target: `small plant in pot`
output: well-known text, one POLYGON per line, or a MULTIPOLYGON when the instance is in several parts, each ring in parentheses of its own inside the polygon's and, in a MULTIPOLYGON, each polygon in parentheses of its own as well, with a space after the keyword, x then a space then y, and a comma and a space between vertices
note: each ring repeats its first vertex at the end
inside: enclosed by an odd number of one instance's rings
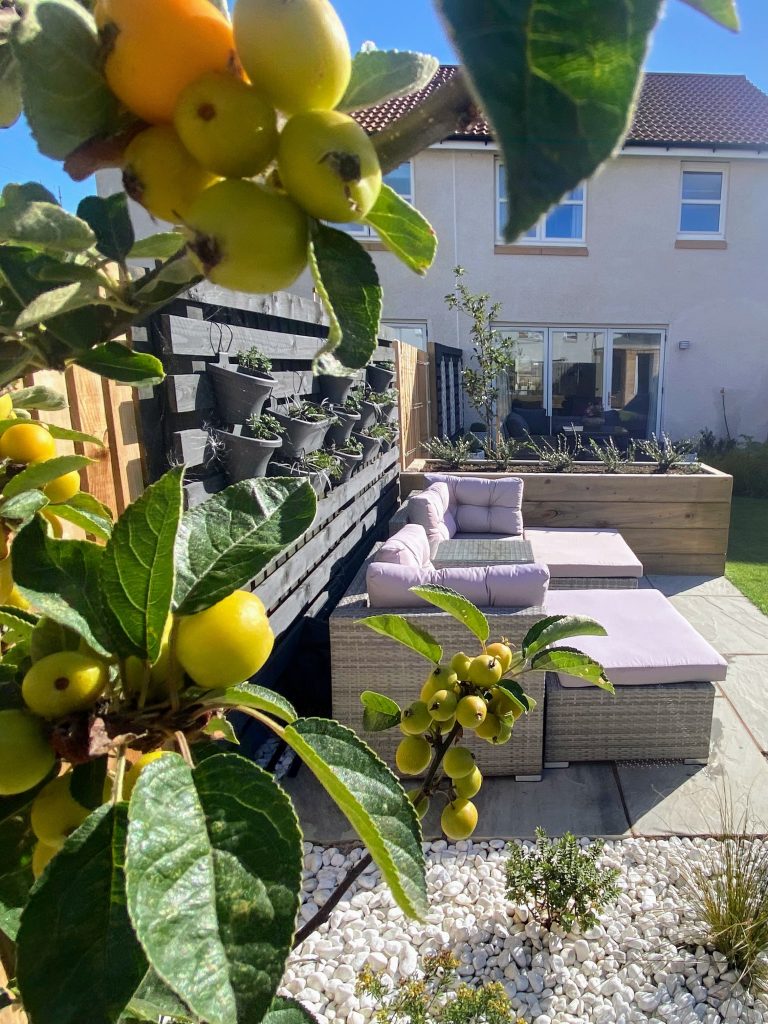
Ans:
POLYGON ((379 392, 374 392, 368 395, 367 401, 375 406, 378 412, 379 418, 383 421, 388 421, 392 418, 392 414, 396 411, 398 402, 398 392, 394 389, 388 389, 387 391, 379 392))
POLYGON ((371 461, 378 455, 381 447, 381 439, 377 437, 371 436, 370 432, 365 433, 354 433, 350 436, 361 445, 364 463, 371 461))
POLYGON ((274 414, 276 419, 283 429, 282 454, 294 458, 306 455, 322 447, 331 418, 328 410, 310 402, 296 398, 274 414))
POLYGON ((309 467, 314 471, 323 475, 327 478, 327 490, 341 482, 343 475, 343 468, 341 460, 337 454, 323 449, 320 449, 309 454, 304 461, 305 465, 309 467))
POLYGON ((319 469, 309 461, 311 456, 292 459, 288 457, 283 459, 278 455, 278 459, 271 461, 268 470, 268 476, 273 477, 289 477, 306 478, 315 492, 318 498, 323 498, 331 485, 330 473, 319 469))
POLYGON ((378 419, 377 412, 377 406, 372 402, 370 398, 362 394, 353 392, 348 400, 347 406, 350 400, 356 402, 360 417, 360 421, 356 428, 360 431, 364 431, 375 423, 378 419))
POLYGON ((353 411, 348 403, 344 405, 335 405, 330 407, 329 412, 331 417, 330 424, 325 439, 326 445, 340 447, 346 443, 355 425, 359 424, 361 417, 359 411, 353 411))
POLYGON ((395 364, 391 361, 378 361, 370 364, 366 367, 367 379, 368 384, 374 392, 383 392, 390 388, 393 382, 395 374, 395 364))
POLYGON ((239 434, 220 430, 215 431, 214 446, 221 451, 225 467, 225 471, 230 483, 235 483, 248 479, 265 476, 270 459, 282 445, 282 427, 273 415, 266 413, 259 416, 252 416, 239 434))
POLYGON ((342 465, 342 476, 338 482, 341 483, 348 481, 356 467, 362 463, 363 459, 363 447, 361 443, 354 438, 350 438, 344 446, 333 449, 332 454, 336 455, 340 460, 342 465))
POLYGON ((396 426, 392 424, 378 423, 368 428, 365 434, 370 438, 377 438, 380 442, 380 448, 381 452, 386 452, 391 448, 397 435, 397 430, 396 426))
POLYGON ((351 389, 355 381, 355 377, 351 375, 335 376, 327 374, 323 374, 318 377, 320 392, 323 399, 335 406, 343 406, 347 399, 351 389))
POLYGON ((212 382, 217 408, 222 421, 229 424, 243 424, 253 417, 260 414, 275 385, 275 379, 270 375, 271 363, 256 347, 238 354, 238 364, 234 365, 224 361, 207 365, 207 372, 212 382))

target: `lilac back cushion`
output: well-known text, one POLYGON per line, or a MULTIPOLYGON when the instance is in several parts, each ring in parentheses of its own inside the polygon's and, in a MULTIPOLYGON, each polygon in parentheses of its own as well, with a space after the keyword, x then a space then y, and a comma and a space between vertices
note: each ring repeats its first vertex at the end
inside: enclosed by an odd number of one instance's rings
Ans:
POLYGON ((493 479, 470 476, 427 474, 426 478, 433 487, 438 483, 447 485, 449 497, 449 511, 453 514, 458 533, 478 533, 499 534, 507 536, 521 536, 523 532, 522 504, 523 496, 523 480, 512 477, 493 479))
POLYGON ((449 489, 443 482, 431 486, 421 493, 411 496, 408 501, 408 512, 409 522, 421 526, 426 532, 433 555, 439 543, 450 538, 455 532, 455 524, 451 516, 450 526, 445 518, 449 505, 449 489), (451 532, 451 524, 454 528, 451 532))
POLYGON ((430 550, 427 536, 422 526, 410 524, 403 527, 381 545, 374 556, 374 562, 394 564, 418 568, 430 565, 430 550))
POLYGON ((425 568, 417 569, 406 566, 377 562, 368 565, 366 578, 369 603, 372 608, 379 607, 403 608, 408 607, 426 607, 425 601, 409 591, 411 587, 427 583, 440 585, 456 591, 466 597, 479 607, 525 607, 542 605, 550 576, 545 566, 534 563, 518 565, 451 568, 439 570, 425 568))

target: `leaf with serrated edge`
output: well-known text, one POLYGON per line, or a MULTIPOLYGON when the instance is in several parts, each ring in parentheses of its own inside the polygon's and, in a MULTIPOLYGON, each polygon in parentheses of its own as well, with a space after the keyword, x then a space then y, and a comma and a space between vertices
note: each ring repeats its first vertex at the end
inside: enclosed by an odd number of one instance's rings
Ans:
POLYGON ((428 631, 409 622, 404 616, 396 614, 385 614, 365 618, 356 621, 379 633, 396 640, 435 664, 439 664, 443 653, 442 647, 428 631))
POLYGON ((292 803, 268 773, 236 754, 217 754, 202 761, 193 771, 175 754, 149 764, 138 778, 130 800, 126 876, 129 911, 137 935, 154 970, 198 1017, 211 1024, 235 1024, 239 1021, 259 1021, 268 1008, 281 981, 294 932, 303 863, 302 840, 292 803))
POLYGON ((33 890, 22 917, 17 950, 17 974, 25 1009, 38 1024, 114 1024, 148 968, 132 929, 126 908, 124 865, 127 805, 101 806, 66 841, 33 890))
POLYGON ((399 782, 382 760, 351 730, 334 721, 308 717, 284 728, 283 737, 318 779, 355 829, 374 859, 400 908, 410 917, 423 918, 428 911, 424 859, 421 847, 421 826, 414 807, 399 782))
POLYGON ((434 57, 418 52, 369 50, 357 53, 353 59, 351 79, 345 93, 337 107, 341 111, 360 110, 403 95, 409 95, 425 87, 433 78, 439 67, 439 61, 434 57))
POLYGON ((524 691, 521 685, 514 680, 506 679, 502 679, 498 687, 505 691, 512 699, 516 701, 529 713, 533 711, 537 706, 538 702, 524 691))
POLYGON ((390 187, 384 184, 375 205, 365 218, 365 222, 375 230, 382 243, 411 269, 423 276, 434 262, 438 243, 436 233, 424 216, 390 187))
POLYGON ((364 709, 363 714, 363 725, 365 730, 369 732, 384 731, 398 725, 401 719, 401 710, 398 704, 386 695, 371 691, 363 691, 360 696, 361 703, 364 709))
POLYGON ((345 366, 355 369, 366 366, 376 347, 382 308, 382 291, 374 261, 357 241, 345 232, 315 222, 310 243, 310 267, 318 292, 331 320, 328 339, 315 358, 315 362, 331 353, 345 366))
POLYGON ((188 687, 184 692, 184 699, 195 703, 199 701, 222 708, 244 706, 265 712, 282 721, 290 723, 296 720, 298 716, 292 704, 281 695, 269 689, 250 683, 243 683, 223 690, 205 691, 195 687, 188 687))
POLYGON ((78 365, 102 376, 127 384, 140 387, 148 387, 158 385, 164 380, 165 374, 161 361, 151 354, 135 352, 116 341, 111 341, 98 346, 79 356, 77 360, 78 365))
POLYGON ((283 997, 276 997, 260 1024, 318 1024, 317 1018, 305 1007, 293 998, 283 997))
POLYGON ((545 647, 571 637, 588 635, 605 636, 607 631, 592 618, 585 616, 557 615, 542 619, 531 628, 523 639, 522 651, 526 657, 530 658, 545 647))
POLYGON ((316 512, 316 496, 310 484, 302 479, 269 478, 249 480, 232 485, 183 515, 177 539, 176 561, 177 577, 174 599, 175 611, 186 615, 201 611, 223 599, 235 589, 244 586, 286 546, 304 533, 312 523, 316 512))
POLYGON ((43 489, 47 484, 61 476, 80 469, 92 463, 92 459, 78 455, 66 455, 53 458, 44 462, 30 464, 23 470, 15 476, 8 480, 3 489, 3 497, 9 498, 31 489, 43 489))
POLYGON ((125 1019, 145 1021, 149 1024, 156 1024, 160 1018, 167 1018, 170 1024, 198 1024, 192 1021, 189 1010, 157 975, 150 967, 127 1007, 125 1013, 125 1019))
POLYGON ((603 668, 596 660, 574 648, 564 646, 541 651, 532 658, 531 664, 532 670, 543 671, 560 672, 586 680, 610 693, 615 693, 614 688, 606 676, 603 668))
POLYGON ((568 191, 575 188, 612 155, 627 129, 650 34, 661 10, 661 0, 593 0, 576 3, 543 3, 538 0, 485 0, 481 5, 459 0, 435 0, 481 108, 493 126, 506 171, 508 190, 506 241, 512 242, 568 191))
POLYGON ((24 597, 42 614, 78 633, 100 654, 111 654, 111 641, 104 623, 99 581, 99 570, 104 548, 86 541, 50 539, 38 519, 34 519, 15 536, 11 552, 13 577, 24 597))
POLYGON ((410 590, 425 600, 449 614, 458 621, 467 627, 482 644, 486 642, 490 633, 489 623, 485 615, 471 602, 467 598, 448 588, 437 585, 427 584, 410 588, 410 590))
POLYGON ((159 656, 163 633, 170 611, 175 579, 174 560, 175 543, 182 512, 183 497, 182 486, 184 468, 178 467, 168 472, 132 503, 115 523, 101 563, 101 590, 118 654, 125 656, 132 655, 154 662, 159 656))
POLYGON ((0 606, 0 625, 7 627, 21 636, 25 637, 30 636, 38 621, 37 616, 29 615, 21 610, 9 607, 0 606))
POLYGON ((740 23, 735 0, 683 0, 683 2, 706 15, 723 26, 734 31, 739 31, 740 23))
POLYGON ((0 505, 0 518, 21 521, 26 521, 50 503, 47 498, 39 489, 30 489, 5 500, 0 505))
POLYGON ((128 258, 137 259, 168 259, 179 251, 185 244, 185 237, 179 232, 162 232, 136 241, 128 254, 128 258))
POLYGON ((63 394, 53 389, 43 385, 34 385, 11 392, 11 396, 14 409, 35 409, 49 411, 57 411, 67 408, 67 400, 63 394))
POLYGON ((84 251, 93 245, 95 238, 90 228, 85 222, 63 210, 60 206, 49 203, 32 201, 17 205, 5 205, 0 208, 0 241, 36 248, 62 252, 84 251))
POLYGON ((223 739, 235 745, 239 745, 239 740, 233 726, 226 718, 219 716, 213 716, 201 730, 203 734, 223 739))
POLYGON ((66 520, 83 529, 86 533, 91 534, 102 540, 108 540, 112 531, 112 521, 109 510, 91 495, 86 492, 80 492, 64 503, 56 503, 53 511, 57 517, 66 520))
POLYGON ((104 447, 104 442, 93 435, 74 429, 62 427, 56 424, 47 423, 46 426, 50 433, 55 439, 72 441, 87 444, 93 444, 99 447, 104 447))

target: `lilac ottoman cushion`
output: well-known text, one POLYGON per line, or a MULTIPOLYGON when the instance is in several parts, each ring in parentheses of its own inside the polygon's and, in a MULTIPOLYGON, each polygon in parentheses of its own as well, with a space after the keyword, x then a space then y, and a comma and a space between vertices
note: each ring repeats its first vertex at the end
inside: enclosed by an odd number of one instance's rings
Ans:
POLYGON ((372 561, 367 568, 366 581, 370 606, 391 608, 424 607, 425 601, 410 591, 411 587, 426 584, 435 584, 455 590, 480 607, 522 607, 537 606, 543 603, 549 578, 546 567, 534 564, 484 567, 466 567, 437 570, 432 568, 419 568, 383 562, 372 561))
POLYGON ((407 566, 414 568, 430 566, 430 548, 426 533, 421 525, 409 524, 403 527, 382 544, 375 553, 373 561, 407 566))
POLYGON ((642 564, 618 531, 608 529, 532 528, 525 529, 525 537, 530 543, 535 559, 548 565, 552 578, 581 577, 619 577, 640 578, 643 574, 642 564))
MULTIPOLYGON (((549 591, 544 606, 548 615, 587 615, 603 625, 608 635, 604 637, 593 636, 575 637, 564 642, 599 661, 603 666, 610 681, 618 686, 688 682, 712 682, 725 679, 727 663, 688 622, 661 593, 655 590, 593 590, 549 591)), ((564 687, 581 687, 590 685, 582 680, 559 673, 559 680, 564 687)))
POLYGON ((433 486, 439 482, 448 486, 449 510, 454 516, 458 532, 513 536, 520 536, 523 531, 522 504, 523 494, 523 480, 514 477, 490 478, 444 474, 426 474, 425 479, 433 486))

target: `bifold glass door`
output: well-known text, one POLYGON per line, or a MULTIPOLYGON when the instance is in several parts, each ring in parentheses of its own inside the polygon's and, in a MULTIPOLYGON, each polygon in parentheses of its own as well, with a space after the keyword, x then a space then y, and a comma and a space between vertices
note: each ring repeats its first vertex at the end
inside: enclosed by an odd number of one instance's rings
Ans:
POLYGON ((636 437, 646 437, 659 430, 661 383, 665 334, 659 330, 596 328, 542 328, 498 327, 499 332, 513 344, 513 366, 499 383, 499 411, 501 420, 508 416, 510 430, 549 435, 574 426, 583 436, 610 437, 627 442, 636 437))

